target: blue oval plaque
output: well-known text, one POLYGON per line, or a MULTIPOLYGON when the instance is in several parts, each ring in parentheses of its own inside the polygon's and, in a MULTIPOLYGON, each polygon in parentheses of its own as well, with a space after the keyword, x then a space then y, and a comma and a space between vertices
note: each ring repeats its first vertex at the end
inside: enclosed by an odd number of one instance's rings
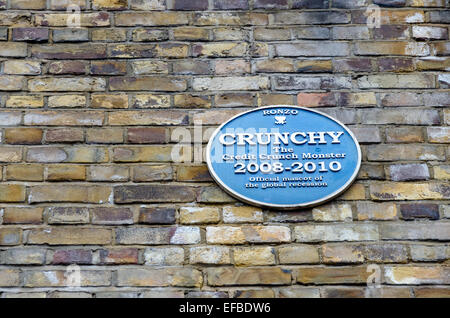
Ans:
POLYGON ((357 176, 361 162, 361 150, 353 133, 341 123, 327 115, 312 109, 294 106, 269 106, 248 111, 233 117, 218 128, 210 138, 207 149, 207 162, 210 173, 217 183, 229 194, 247 203, 263 207, 291 209, 314 206, 334 198, 347 189, 357 176))

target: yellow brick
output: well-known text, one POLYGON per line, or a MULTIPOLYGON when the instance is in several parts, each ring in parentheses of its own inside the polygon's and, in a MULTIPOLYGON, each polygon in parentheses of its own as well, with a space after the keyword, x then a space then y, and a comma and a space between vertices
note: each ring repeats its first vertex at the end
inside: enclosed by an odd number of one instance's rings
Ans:
POLYGON ((68 165, 51 165, 47 167, 47 180, 55 181, 72 180, 86 180, 86 170, 85 166, 79 165, 72 165, 66 164, 68 165))
POLYGON ((13 184, 0 184, 0 202, 21 202, 25 201, 25 186, 21 185, 13 184))
POLYGON ((16 108, 25 107, 30 108, 34 108, 43 107, 44 105, 44 100, 43 96, 27 96, 13 95, 8 97, 6 101, 6 107, 16 108))
POLYGON ((18 164, 14 165, 8 165, 6 168, 6 180, 23 181, 42 181, 43 177, 44 167, 40 165, 22 164, 18 164))

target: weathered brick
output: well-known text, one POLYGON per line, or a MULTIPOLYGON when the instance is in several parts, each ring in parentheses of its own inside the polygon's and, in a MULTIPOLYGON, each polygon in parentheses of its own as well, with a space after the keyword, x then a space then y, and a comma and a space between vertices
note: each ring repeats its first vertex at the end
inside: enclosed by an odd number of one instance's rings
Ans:
POLYGON ((148 42, 161 41, 168 40, 169 38, 169 34, 167 30, 160 30, 148 29, 141 28, 133 30, 133 41, 140 42, 145 42, 150 41, 148 42))
POLYGON ((274 24, 304 24, 308 25, 313 24, 345 24, 350 22, 350 18, 348 14, 344 12, 332 11, 320 11, 298 12, 281 11, 274 14, 274 24))
POLYGON ((45 42, 49 40, 49 29, 45 28, 14 28, 12 31, 12 37, 13 41, 26 41, 41 42, 45 42))
POLYGON ((72 5, 77 5, 82 10, 86 9, 86 0, 50 0, 50 4, 49 9, 54 10, 62 10, 66 11, 69 6, 72 5))
POLYGON ((437 166, 433 167, 434 175, 434 179, 443 180, 448 180, 450 177, 450 165, 443 165, 441 166, 437 166))
MULTIPOLYGON (((66 287, 69 283, 66 271, 62 270, 28 270, 23 273, 24 287, 66 287)), ((111 283, 111 272, 103 270, 87 270, 80 272, 81 276, 81 286, 87 287, 92 286, 109 286, 111 283)))
POLYGON ((189 253, 189 260, 191 264, 231 264, 230 254, 230 250, 228 247, 220 246, 200 246, 198 247, 194 247, 190 248, 189 253))
MULTIPOLYGON (((440 70, 445 71, 450 69, 450 58, 442 57, 437 57, 431 56, 433 57, 426 57, 421 59, 416 62, 416 66, 418 70, 422 71, 427 70, 440 70)), ((440 93, 436 93, 438 94, 437 99, 440 93)))
POLYGON ((412 59, 400 58, 379 58, 378 61, 379 71, 384 72, 410 72, 415 70, 415 67, 412 59))
POLYGON ((181 207, 179 213, 179 223, 184 224, 197 224, 214 223, 218 223, 220 220, 220 214, 218 208, 210 207, 181 207))
POLYGON ((3 224, 39 224, 43 222, 43 213, 44 209, 39 207, 38 208, 16 207, 8 207, 4 209, 3 220, 3 224))
POLYGON ((357 216, 358 220, 362 221, 369 220, 389 220, 396 219, 398 214, 396 205, 389 203, 384 203, 362 202, 358 202, 356 207, 357 211, 357 216))
POLYGON ((278 254, 279 260, 281 264, 306 264, 319 263, 319 254, 318 250, 315 246, 311 245, 294 245, 290 246, 286 246, 278 248, 278 254))
POLYGON ((145 264, 155 266, 155 265, 160 266, 166 266, 183 265, 184 261, 184 251, 182 248, 174 247, 166 248, 168 247, 153 247, 151 248, 146 248, 144 254, 145 264))
POLYGON ((105 91, 106 81, 102 78, 98 78, 92 77, 66 78, 44 77, 46 78, 32 79, 28 81, 28 87, 30 91, 36 92, 59 91, 105 91))
POLYGON ((56 96, 50 96, 48 99, 48 105, 50 108, 69 107, 67 108, 76 107, 81 107, 85 106, 86 102, 86 97, 81 95, 58 95, 56 96))
POLYGON ((213 286, 245 285, 283 285, 290 284, 291 280, 291 271, 276 267, 260 268, 244 268, 222 267, 220 268, 208 268, 207 271, 208 285, 213 286))
POLYGON ((178 78, 144 77, 118 77, 116 78, 111 78, 109 85, 110 90, 115 91, 119 90, 132 91, 150 90, 153 91, 168 91, 170 92, 185 91, 187 87, 186 85, 186 81, 178 78))
POLYGON ((129 174, 128 167, 114 166, 91 166, 88 171, 88 180, 93 181, 116 181, 114 182, 127 181, 129 178, 129 174))
POLYGON ((404 245, 400 244, 395 244, 386 243, 382 244, 370 244, 363 247, 363 251, 368 262, 385 263, 406 263, 408 259, 408 253, 407 249, 404 245))
POLYGON ((30 148, 27 152, 27 156, 26 158, 27 162, 40 162, 57 163, 61 162, 72 163, 91 163, 104 162, 108 161, 108 153, 105 149, 97 147, 68 147, 64 148, 48 147, 36 147, 30 148))
POLYGON ((380 238, 387 240, 434 240, 443 241, 448 240, 450 236, 449 227, 448 223, 440 223, 436 221, 432 223, 419 222, 415 223, 384 223, 380 225, 380 238))
POLYGON ((4 66, 4 72, 5 74, 16 75, 37 75, 41 74, 41 65, 39 62, 31 61, 21 61, 12 60, 8 61, 5 61, 4 66))
POLYGON ((195 188, 186 186, 170 185, 147 185, 143 186, 119 186, 114 188, 114 199, 116 203, 148 202, 190 202, 194 200, 196 195, 195 188))
POLYGON ((442 27, 422 26, 413 26, 412 29, 413 38, 421 40, 431 39, 432 40, 437 40, 439 39, 444 40, 448 39, 448 32, 447 28, 442 27))
POLYGON ((160 165, 153 165, 137 166, 133 168, 133 173, 132 177, 133 181, 137 182, 158 181, 168 180, 172 180, 173 176, 173 170, 171 166, 166 164, 160 165))
POLYGON ((94 245, 111 244, 111 229, 91 228, 69 227, 53 227, 41 229, 38 228, 30 230, 27 243, 32 244, 66 245, 75 245, 79 244, 86 245, 94 245))
MULTIPOLYGON (((429 18, 430 22, 444 23, 448 23, 450 21, 450 17, 449 10, 444 10, 446 11, 434 11, 430 12, 429 18)), ((444 6, 443 2, 440 6, 444 6)), ((441 0, 435 0, 439 2, 441 0)))
POLYGON ((87 28, 66 28, 68 29, 53 30, 53 42, 57 43, 60 42, 84 42, 89 41, 89 32, 87 28))
POLYGON ((41 10, 46 8, 46 1, 44 0, 38 0, 31 2, 30 2, 26 0, 11 0, 10 3, 11 9, 22 9, 37 10, 41 10))
POLYGON ((22 238, 22 230, 17 228, 1 228, 0 231, 0 246, 7 246, 20 245, 22 238))
POLYGON ((174 208, 166 207, 167 208, 161 207, 142 207, 139 211, 139 223, 150 224, 171 224, 175 223, 175 217, 176 211, 174 208))
POLYGON ((365 6, 368 4, 368 0, 359 0, 348 2, 350 1, 344 0, 333 0, 332 5, 333 8, 344 8, 342 9, 349 8, 356 8, 365 6))
POLYGON ((16 269, 1 269, 0 272, 0 286, 3 287, 14 287, 19 285, 20 277, 19 279, 20 271, 16 269))
POLYGON ((296 271, 297 277, 296 275, 297 282, 304 284, 352 284, 365 283, 370 273, 366 271, 366 266, 360 266, 356 267, 302 267, 296 271))
POLYGON ((100 261, 99 259, 100 264, 137 264, 139 261, 139 250, 134 248, 113 248, 109 249, 103 249, 99 251, 100 261))
POLYGON ((115 94, 96 94, 91 96, 91 107, 94 108, 128 108, 128 96, 124 94, 117 95, 115 94))
POLYGON ((412 285, 423 284, 448 284, 450 281, 449 269, 445 267, 431 266, 388 266, 384 268, 384 274, 387 284, 401 284, 412 285))
POLYGON ((358 86, 362 89, 385 88, 435 88, 435 81, 434 77, 427 74, 409 75, 410 74, 404 75, 384 74, 382 75, 372 75, 364 76, 358 79, 358 86))
POLYGON ((295 287, 290 287, 280 288, 278 297, 281 298, 320 298, 320 292, 318 288, 304 287, 299 287, 293 286, 295 287))
POLYGON ((400 127, 396 128, 386 128, 386 141, 392 143, 412 143, 417 142, 419 143, 424 141, 422 130, 420 127, 400 127))
POLYGON ((92 5, 93 9, 100 10, 104 9, 107 10, 123 10, 127 9, 128 5, 128 0, 92 0, 92 5))
POLYGON ((85 61, 55 61, 57 62, 52 62, 48 63, 48 73, 53 74, 61 75, 64 74, 72 74, 77 75, 82 74, 86 74, 87 72, 88 63, 85 61))
POLYGON ((396 183, 392 182, 386 183, 372 183, 370 186, 370 191, 372 199, 377 200, 414 200, 445 199, 449 197, 448 189, 448 185, 441 183, 414 183, 398 182, 396 183))
POLYGON ((382 142, 380 132, 378 128, 368 127, 352 127, 351 129, 352 131, 355 135, 359 143, 363 144, 366 143, 378 143, 382 142))
POLYGON ((390 7, 400 7, 405 6, 406 2, 406 0, 374 0, 373 3, 381 6, 390 7))
POLYGON ((40 144, 42 140, 43 133, 42 129, 34 128, 9 128, 5 130, 5 135, 4 139, 5 143, 12 144, 26 144, 30 145, 35 144, 40 144))
POLYGON ((216 227, 206 227, 206 239, 208 243, 215 244, 241 244, 246 242, 253 243, 264 243, 287 242, 291 242, 290 228, 283 226, 246 226, 242 227, 222 226, 216 227))
POLYGON ((0 252, 0 261, 2 264, 13 265, 41 265, 45 263, 46 257, 46 249, 42 248, 25 248, 20 247, 16 248, 13 248, 0 252))
POLYGON ((279 28, 265 28, 259 27, 254 29, 254 36, 255 40, 261 41, 286 40, 290 40, 291 38, 291 33, 289 29, 279 28))
POLYGON ((300 225, 295 227, 293 236, 297 242, 309 242, 332 241, 369 241, 378 240, 379 235, 377 226, 373 224, 336 224, 332 225, 329 224, 325 225, 300 225))
POLYGON ((109 144, 119 143, 123 143, 124 139, 124 134, 122 129, 118 128, 101 128, 97 129, 88 129, 86 133, 86 140, 88 143, 109 144))
MULTIPOLYGON (((67 21, 70 21, 70 17, 71 13, 51 13, 49 14, 37 14, 35 17, 35 24, 41 26, 64 27, 68 25, 67 21)), ((92 13, 80 13, 80 26, 85 27, 110 26, 110 13, 104 12, 92 13)))
POLYGON ((9 162, 7 163, 16 162, 20 162, 22 158, 22 149, 14 147, 1 147, 0 150, 0 162, 9 162))
POLYGON ((435 220, 439 219, 439 208, 437 204, 424 204, 419 203, 417 204, 400 204, 400 211, 403 219, 410 220, 418 218, 426 218, 430 219, 435 220))
POLYGON ((294 0, 292 6, 293 9, 327 9, 329 6, 329 0, 294 0))
POLYGON ((117 282, 118 286, 146 286, 150 287, 155 286, 162 286, 160 287, 169 286, 192 287, 197 287, 201 286, 203 279, 202 274, 199 270, 187 267, 166 267, 168 268, 152 269, 142 269, 138 268, 130 269, 119 269, 117 273, 117 282))
POLYGON ((0 187, 0 202, 21 202, 25 201, 25 188, 23 185, 17 184, 1 184, 0 187))
POLYGON ((218 91, 241 90, 261 90, 269 88, 269 82, 267 77, 251 76, 253 77, 227 77, 205 78, 195 78, 193 84, 193 88, 197 91, 214 90, 218 91))
POLYGON ((114 208, 102 207, 100 208, 95 208, 91 209, 92 224, 118 225, 119 224, 134 224, 133 216, 133 212, 128 208, 114 208))
POLYGON ((418 298, 438 298, 436 297, 443 298, 450 298, 450 288, 444 287, 416 287, 418 288, 414 288, 414 293, 417 299, 418 298))
POLYGON ((450 127, 427 127, 427 133, 429 142, 434 143, 450 143, 450 127))
POLYGON ((332 28, 332 38, 336 40, 346 40, 365 39, 369 39, 370 36, 368 27, 364 26, 337 26, 332 28))
POLYGON ((312 208, 313 219, 316 221, 352 221, 352 210, 349 204, 329 204, 318 207, 312 208))
POLYGON ((59 60, 68 59, 106 59, 106 46, 101 44, 70 44, 64 43, 66 44, 42 45, 34 45, 31 49, 31 53, 34 58, 45 59, 55 59, 59 60))
POLYGON ((233 249, 234 263, 237 266, 248 266, 269 265, 275 265, 275 249, 272 247, 239 247, 233 249))
POLYGON ((307 41, 291 44, 279 44, 275 45, 275 55, 278 56, 296 57, 297 56, 345 56, 349 54, 349 47, 347 43, 341 42, 321 41, 319 42, 307 41))
POLYGON ((376 28, 372 29, 374 39, 379 40, 384 40, 391 39, 398 40, 407 39, 409 36, 409 30, 408 26, 400 25, 381 25, 380 28, 376 28))
POLYGON ((24 82, 24 78, 23 76, 3 75, 1 76, 0 77, 0 91, 20 91, 23 87, 24 82))
POLYGON ((115 231, 117 244, 131 245, 140 244, 152 245, 171 244, 195 244, 200 242, 200 232, 199 228, 193 227, 188 227, 175 227, 153 228, 145 227, 147 228, 120 228, 115 231))
POLYGON ((363 110, 361 115, 362 119, 365 124, 393 124, 420 125, 435 125, 440 123, 439 113, 435 110, 428 109, 420 110, 415 110, 411 109, 408 111, 396 109, 385 109, 381 110, 375 109, 371 109, 369 110, 363 110))
POLYGON ((199 194, 197 197, 197 202, 204 203, 224 203, 235 202, 235 200, 219 188, 215 186, 206 186, 200 188, 199 194))
POLYGON ((356 49, 355 51, 356 55, 404 55, 421 56, 425 56, 429 55, 430 51, 428 45, 423 43, 413 42, 401 42, 399 41, 394 44, 390 41, 378 41, 374 42, 360 42, 356 43, 356 49))
POLYGON ((170 95, 166 95, 144 94, 136 94, 132 99, 132 106, 135 108, 167 108, 171 106, 170 97, 170 95))
POLYGON ((70 202, 91 203, 95 203, 99 204, 108 202, 111 195, 111 188, 104 186, 94 186, 64 185, 65 186, 57 185, 39 185, 30 187, 29 194, 29 203, 52 202, 70 202))
POLYGON ((48 220, 48 224, 84 224, 89 223, 90 218, 89 217, 89 211, 87 208, 67 207, 53 207, 46 209, 46 213, 48 220))
POLYGON ((179 166, 177 169, 177 180, 180 181, 194 181, 198 182, 207 181, 212 181, 208 168, 205 166, 179 166))
POLYGON ((450 45, 448 41, 447 42, 443 42, 433 43, 432 46, 432 50, 435 56, 446 56, 450 55, 450 45))
POLYGON ((115 14, 115 20, 116 26, 162 26, 179 25, 188 24, 188 16, 186 13, 164 12, 130 12, 128 13, 119 13, 115 14))
POLYGON ((144 147, 129 147, 113 148, 113 158, 114 162, 150 162, 154 161, 163 162, 168 162, 172 161, 172 146, 146 146, 144 147))
POLYGON ((228 206, 224 206, 223 209, 223 221, 226 223, 258 223, 263 221, 263 214, 261 209, 252 207, 228 206))
POLYGON ((103 118, 104 116, 102 112, 86 111, 67 111, 63 112, 53 111, 38 111, 34 112, 27 112, 24 117, 24 121, 25 125, 34 125, 57 126, 101 126, 103 123, 103 118))
MULTIPOLYGON (((8 96, 8 97, 5 103, 5 106, 9 108, 36 108, 43 107, 44 105, 44 100, 43 96, 31 95, 26 96, 22 95, 11 95, 13 96, 8 96)), ((7 66, 5 63, 5 67, 4 70, 6 70, 7 66)), ((25 64, 21 64, 20 67, 24 65, 25 64)))
POLYGON ((58 265, 65 264, 69 265, 70 264, 93 264, 93 253, 91 250, 83 249, 59 249, 54 251, 53 255, 52 264, 56 264, 58 265))
POLYGON ((413 261, 420 262, 427 261, 425 262, 434 261, 443 261, 448 257, 449 247, 445 245, 435 245, 415 244, 410 246, 411 258, 413 261))
POLYGON ((175 10, 207 10, 208 8, 208 0, 173 0, 173 4, 172 9, 175 10))
POLYGON ((425 164, 404 164, 402 165, 393 165, 389 166, 390 178, 394 181, 400 181, 421 180, 428 180, 430 177, 427 165, 425 164))
POLYGON ((60 181, 85 180, 86 178, 86 167, 81 165, 69 165, 52 165, 47 168, 47 180, 54 181, 60 181))
POLYGON ((365 258, 362 250, 360 246, 351 244, 347 245, 326 244, 322 246, 323 262, 328 264, 351 263, 363 263, 365 258))
POLYGON ((74 128, 63 128, 59 129, 50 129, 46 131, 45 137, 45 141, 51 143, 73 143, 80 142, 84 141, 84 135, 82 130, 74 128))
POLYGON ((6 176, 5 174, 7 180, 20 181, 43 181, 44 167, 40 165, 28 164, 15 164, 13 165, 11 164, 6 167, 6 176))
POLYGON ((198 57, 230 57, 243 56, 246 52, 248 48, 246 43, 235 43, 220 42, 216 43, 212 43, 198 44, 193 45, 192 52, 193 50, 193 56, 198 57))
POLYGON ((245 10, 249 9, 248 0, 227 0, 229 1, 214 0, 214 8, 217 10, 245 10))
MULTIPOLYGON (((381 17, 380 22, 382 25, 397 24, 408 24, 421 23, 425 22, 425 12, 421 10, 381 10, 381 17)), ((369 15, 365 14, 365 10, 358 11, 354 10, 352 13, 352 23, 363 24, 367 23, 368 16, 369 15)))

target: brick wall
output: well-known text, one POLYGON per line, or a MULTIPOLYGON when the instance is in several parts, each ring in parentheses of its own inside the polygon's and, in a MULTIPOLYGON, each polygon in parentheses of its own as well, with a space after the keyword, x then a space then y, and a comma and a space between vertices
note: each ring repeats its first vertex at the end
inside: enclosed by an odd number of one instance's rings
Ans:
POLYGON ((450 238, 449 180, 450 172, 450 83, 449 0, 57 0, 0 0, 0 297, 34 296, 39 297, 105 297, 118 296, 145 297, 363 297, 372 295, 402 297, 450 296, 449 242, 450 238), (212 181, 204 163, 195 161, 188 137, 182 147, 177 141, 194 127, 194 121, 201 121, 204 143, 213 128, 235 114, 254 107, 274 104, 296 104, 319 109, 343 121, 355 132, 362 146, 363 162, 359 177, 350 190, 330 203, 313 209, 290 212, 269 211, 243 205, 223 193, 212 181), (81 268, 81 287, 66 287, 73 269, 69 265, 76 264, 81 268), (380 290, 367 287, 367 277, 382 284, 380 290), (378 7, 380 11, 380 26, 372 27, 378 7), (174 154, 180 154, 184 162, 173 162, 174 154), (380 6, 367 10, 371 3, 380 6))

